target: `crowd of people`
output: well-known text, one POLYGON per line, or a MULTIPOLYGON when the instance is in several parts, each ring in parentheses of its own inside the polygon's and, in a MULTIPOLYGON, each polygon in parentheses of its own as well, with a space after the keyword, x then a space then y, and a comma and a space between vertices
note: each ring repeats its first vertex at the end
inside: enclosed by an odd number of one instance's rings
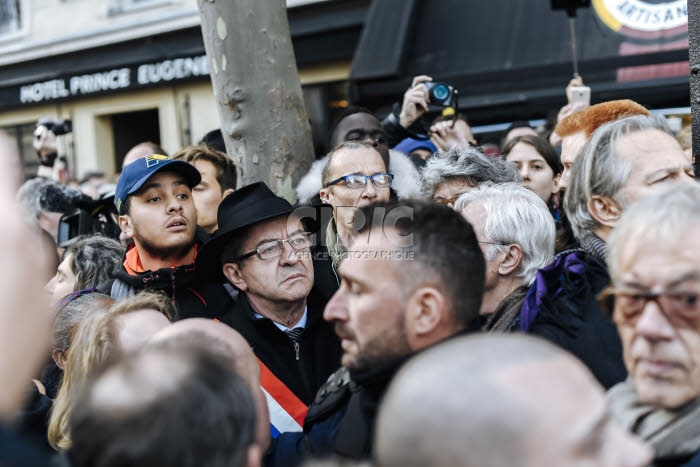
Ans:
MULTIPOLYGON (((550 135, 521 122, 506 130, 499 150, 480 148, 463 114, 440 115, 426 131, 416 128, 430 110, 429 76, 416 76, 396 111, 382 120, 363 107, 348 107, 332 126, 329 153, 316 161, 297 186, 297 204, 278 196, 262 181, 237 187, 237 172, 219 138, 183 148, 171 157, 150 142, 138 145, 127 154, 114 191, 114 238, 101 232, 60 241, 61 204, 54 201, 57 182, 43 176, 20 183, 19 168, 0 172, 0 207, 7 220, 0 232, 0 261, 9 273, 0 285, 0 374, 7 383, 0 395, 0 466, 120 467, 125 466, 220 467, 371 466, 381 467, 626 466, 700 466, 700 242, 700 192, 690 159, 663 118, 628 100, 564 106, 550 135)), ((7 160, 16 157, 10 139, 0 134, 0 151, 7 160)))

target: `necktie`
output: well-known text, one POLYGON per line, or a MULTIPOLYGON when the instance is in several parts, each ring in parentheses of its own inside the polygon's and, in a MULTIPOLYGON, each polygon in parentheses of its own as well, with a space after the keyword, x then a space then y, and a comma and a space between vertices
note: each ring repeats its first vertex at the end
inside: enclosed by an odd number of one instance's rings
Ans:
POLYGON ((295 343, 299 343, 301 339, 301 337, 304 332, 305 328, 301 327, 297 327, 297 328, 292 329, 285 331, 285 332, 291 340, 295 343))

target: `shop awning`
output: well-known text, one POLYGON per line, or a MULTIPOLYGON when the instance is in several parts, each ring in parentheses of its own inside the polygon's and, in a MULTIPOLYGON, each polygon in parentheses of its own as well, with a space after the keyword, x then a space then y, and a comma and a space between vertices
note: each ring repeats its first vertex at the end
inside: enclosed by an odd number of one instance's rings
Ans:
MULTIPOLYGON (((351 100, 371 108, 387 111, 392 103, 399 100, 415 75, 426 74, 455 86, 460 92, 460 106, 474 123, 480 124, 542 117, 565 103, 564 90, 573 73, 568 17, 564 11, 550 11, 548 0, 374 0, 354 59, 350 77, 351 100)), ((592 90, 592 102, 631 97, 649 108, 689 106, 687 8, 684 1, 643 0, 593 0, 595 7, 579 11, 576 23, 580 73, 592 90)))

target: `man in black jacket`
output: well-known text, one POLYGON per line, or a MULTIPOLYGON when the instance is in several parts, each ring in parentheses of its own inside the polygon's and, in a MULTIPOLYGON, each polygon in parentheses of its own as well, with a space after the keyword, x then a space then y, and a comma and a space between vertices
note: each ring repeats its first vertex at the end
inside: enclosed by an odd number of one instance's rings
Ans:
POLYGON ((200 182, 201 176, 195 167, 188 163, 170 159, 162 155, 155 154, 135 161, 125 167, 120 177, 115 193, 115 202, 119 215, 119 224, 123 234, 131 240, 122 265, 116 273, 117 278, 98 287, 101 292, 108 294, 117 300, 131 296, 144 289, 164 291, 171 298, 175 309, 174 318, 179 319, 194 317, 216 318, 231 302, 231 297, 221 284, 206 282, 203 275, 196 273, 194 263, 200 243, 197 238, 197 215, 190 190, 200 182))
POLYGON ((239 292, 238 300, 219 319, 239 332, 246 338, 262 365, 262 386, 269 396, 268 400, 273 428, 272 432, 300 430, 304 416, 318 389, 340 363, 340 346, 331 324, 323 322, 322 314, 325 304, 322 293, 314 288, 314 270, 309 248, 313 240, 311 234, 305 230, 299 218, 292 214, 294 207, 283 198, 276 196, 262 181, 241 188, 228 196, 220 203, 217 216, 219 231, 202 249, 197 260, 197 269, 213 277, 226 278, 239 292))
POLYGON ((349 250, 338 271, 342 284, 325 309, 324 318, 334 323, 336 332, 342 340, 342 366, 320 390, 304 421, 304 434, 286 433, 274 442, 266 460, 268 466, 295 466, 306 456, 327 456, 332 454, 355 459, 368 459, 372 456, 374 425, 379 403, 390 381, 400 366, 416 352, 463 332, 477 329, 485 276, 484 260, 473 229, 457 212, 445 206, 419 201, 406 201, 398 204, 379 204, 363 208, 355 219, 379 220, 379 224, 358 226, 358 240, 349 250), (363 236, 370 241, 361 242, 363 236))
POLYGON ((580 358, 606 389, 624 380, 627 374, 623 361, 622 345, 614 324, 602 311, 597 300, 598 295, 611 281, 605 262, 607 255, 607 241, 624 211, 634 204, 654 193, 667 187, 693 184, 693 168, 662 117, 637 115, 610 122, 597 129, 573 165, 570 184, 566 191, 564 206, 575 235, 583 250, 566 251, 557 256, 551 264, 539 271, 535 282, 526 295, 520 315, 520 329, 544 338, 560 346, 580 358))

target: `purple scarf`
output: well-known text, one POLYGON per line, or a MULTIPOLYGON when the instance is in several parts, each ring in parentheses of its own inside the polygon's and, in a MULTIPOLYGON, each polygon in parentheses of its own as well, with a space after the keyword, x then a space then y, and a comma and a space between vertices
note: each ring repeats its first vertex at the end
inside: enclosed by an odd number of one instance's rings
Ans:
POLYGON ((527 333, 535 320, 541 308, 546 297, 551 302, 562 290, 562 284, 565 278, 578 284, 582 281, 585 268, 581 258, 585 254, 580 250, 573 250, 559 254, 547 267, 537 270, 535 280, 526 295, 520 313, 520 330, 527 333))

